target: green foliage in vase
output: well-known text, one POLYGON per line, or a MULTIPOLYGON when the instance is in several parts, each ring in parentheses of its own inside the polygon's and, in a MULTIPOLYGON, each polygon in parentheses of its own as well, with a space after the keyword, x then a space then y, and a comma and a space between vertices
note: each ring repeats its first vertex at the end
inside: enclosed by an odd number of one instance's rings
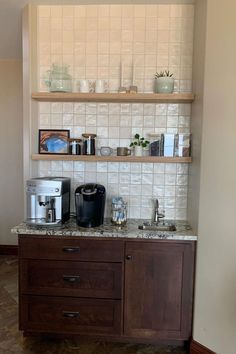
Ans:
POLYGON ((155 78, 166 77, 172 77, 173 75, 173 74, 172 72, 171 74, 169 70, 167 70, 158 72, 155 74, 155 78))
POLYGON ((140 146, 144 148, 148 146, 150 142, 143 137, 139 137, 141 136, 139 134, 135 134, 134 139, 134 140, 135 141, 131 142, 130 147, 140 146))

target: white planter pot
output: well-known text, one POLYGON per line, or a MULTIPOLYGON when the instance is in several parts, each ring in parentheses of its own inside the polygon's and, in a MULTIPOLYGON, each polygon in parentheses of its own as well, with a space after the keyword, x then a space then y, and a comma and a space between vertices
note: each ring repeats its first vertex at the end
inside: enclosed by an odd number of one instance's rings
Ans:
POLYGON ((155 92, 158 93, 173 93, 174 89, 174 78, 170 77, 160 77, 155 79, 155 92))
POLYGON ((143 150, 142 146, 135 146, 134 149, 134 156, 143 156, 143 150))
POLYGON ((143 148, 142 156, 149 156, 150 155, 149 151, 149 147, 145 147, 147 148, 143 148))

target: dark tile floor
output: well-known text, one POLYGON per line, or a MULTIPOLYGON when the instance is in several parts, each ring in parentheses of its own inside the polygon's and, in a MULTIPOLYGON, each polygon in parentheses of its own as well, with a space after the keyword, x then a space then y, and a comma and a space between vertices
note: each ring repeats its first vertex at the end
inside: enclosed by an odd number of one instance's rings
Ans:
POLYGON ((110 343, 86 341, 81 339, 69 340, 51 340, 43 338, 24 338, 22 334, 18 329, 18 299, 17 295, 18 269, 17 258, 10 256, 0 256, 0 354, 33 354, 92 354, 187 354, 186 350, 182 348, 172 347, 163 347, 151 345, 135 344, 110 343))

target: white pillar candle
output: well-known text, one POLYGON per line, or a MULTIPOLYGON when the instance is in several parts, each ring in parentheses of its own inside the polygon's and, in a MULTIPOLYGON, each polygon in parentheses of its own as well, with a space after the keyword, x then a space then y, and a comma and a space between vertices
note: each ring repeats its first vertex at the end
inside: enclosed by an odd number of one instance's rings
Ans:
POLYGON ((132 68, 132 86, 134 86, 135 80, 135 63, 133 63, 132 68))
POLYGON ((120 87, 122 87, 123 79, 123 65, 121 61, 120 66, 120 87))

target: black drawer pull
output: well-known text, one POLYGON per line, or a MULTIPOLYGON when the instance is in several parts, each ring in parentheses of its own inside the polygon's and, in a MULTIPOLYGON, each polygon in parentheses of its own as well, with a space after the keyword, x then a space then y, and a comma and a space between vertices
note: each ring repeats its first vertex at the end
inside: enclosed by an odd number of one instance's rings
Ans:
POLYGON ((67 252, 72 253, 80 252, 80 247, 63 247, 63 252, 67 252))
POLYGON ((68 275, 63 275, 63 280, 67 282, 72 283, 79 282, 80 280, 80 276, 68 275))
POLYGON ((63 311, 63 317, 70 318, 78 318, 79 316, 79 312, 73 312, 63 311))

